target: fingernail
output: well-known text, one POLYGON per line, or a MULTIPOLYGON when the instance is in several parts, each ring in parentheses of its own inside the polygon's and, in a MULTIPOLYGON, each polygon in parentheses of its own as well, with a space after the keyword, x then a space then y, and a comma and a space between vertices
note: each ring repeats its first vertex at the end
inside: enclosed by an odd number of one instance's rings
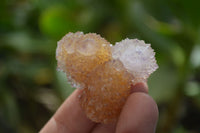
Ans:
POLYGON ((131 88, 131 89, 130 93, 139 92, 149 93, 148 92, 148 87, 147 83, 141 82, 139 83, 138 83, 134 85, 132 83, 131 88))

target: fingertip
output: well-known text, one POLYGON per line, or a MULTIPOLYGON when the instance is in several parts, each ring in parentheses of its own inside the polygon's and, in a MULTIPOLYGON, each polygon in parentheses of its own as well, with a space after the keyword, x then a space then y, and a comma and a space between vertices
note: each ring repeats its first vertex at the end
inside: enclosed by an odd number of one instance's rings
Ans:
POLYGON ((158 108, 156 102, 148 95, 144 93, 138 92, 134 93, 132 93, 127 100, 126 104, 124 106, 118 121, 116 131, 118 133, 127 132, 146 133, 154 133, 155 131, 156 126, 158 118, 158 108))
POLYGON ((91 133, 115 133, 116 123, 110 124, 99 124, 101 123, 97 124, 94 128, 91 133))
POLYGON ((147 84, 143 82, 139 82, 139 83, 133 85, 132 83, 131 88, 131 93, 139 92, 148 93, 148 85, 147 84))

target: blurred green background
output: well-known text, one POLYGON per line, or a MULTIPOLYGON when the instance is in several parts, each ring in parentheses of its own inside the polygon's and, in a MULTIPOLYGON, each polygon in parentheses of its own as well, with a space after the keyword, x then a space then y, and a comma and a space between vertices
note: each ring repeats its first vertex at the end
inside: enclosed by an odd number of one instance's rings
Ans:
POLYGON ((156 52, 156 58, 159 65, 159 69, 151 75, 148 81, 150 94, 156 101, 159 107, 160 114, 157 129, 157 133, 200 133, 200 9, 198 0, 58 0, 1 0, 0 5, 0 133, 31 133, 38 132, 53 114, 59 106, 73 90, 67 83, 67 79, 63 73, 56 70, 56 66, 55 51, 58 40, 68 32, 84 31, 85 33, 90 32, 95 32, 100 34, 112 43, 127 38, 136 38, 144 40, 148 43, 151 43, 156 52))

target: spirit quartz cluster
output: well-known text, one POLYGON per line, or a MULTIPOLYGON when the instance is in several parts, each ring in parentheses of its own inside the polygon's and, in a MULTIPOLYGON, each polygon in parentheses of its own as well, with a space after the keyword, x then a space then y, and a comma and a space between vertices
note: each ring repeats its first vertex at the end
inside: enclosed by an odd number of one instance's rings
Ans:
POLYGON ((56 51, 56 57, 58 64, 58 69, 63 71, 67 74, 68 80, 72 86, 83 90, 80 99, 80 104, 87 116, 89 118, 93 121, 101 123, 111 123, 116 121, 125 102, 130 93, 131 86, 139 82, 146 82, 148 77, 158 68, 155 58, 155 54, 153 50, 149 44, 145 44, 145 42, 137 39, 126 39, 116 43, 114 46, 107 41, 99 35, 93 33, 83 34, 83 32, 77 32, 75 33, 69 33, 64 36, 58 43, 56 51))

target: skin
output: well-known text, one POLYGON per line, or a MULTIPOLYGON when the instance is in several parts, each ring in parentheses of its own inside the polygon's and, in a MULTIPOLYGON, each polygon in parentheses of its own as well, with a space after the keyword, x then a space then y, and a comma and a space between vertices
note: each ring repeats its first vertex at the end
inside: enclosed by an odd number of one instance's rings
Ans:
POLYGON ((103 124, 95 123, 88 119, 82 110, 79 104, 79 96, 82 92, 82 90, 76 89, 65 101, 56 112, 54 115, 46 124, 41 130, 40 133, 154 133, 155 131, 158 118, 158 110, 157 105, 153 99, 148 95, 148 88, 146 84, 142 83, 139 83, 134 86, 132 86, 132 91, 125 104, 119 117, 117 122, 112 124, 103 124))

